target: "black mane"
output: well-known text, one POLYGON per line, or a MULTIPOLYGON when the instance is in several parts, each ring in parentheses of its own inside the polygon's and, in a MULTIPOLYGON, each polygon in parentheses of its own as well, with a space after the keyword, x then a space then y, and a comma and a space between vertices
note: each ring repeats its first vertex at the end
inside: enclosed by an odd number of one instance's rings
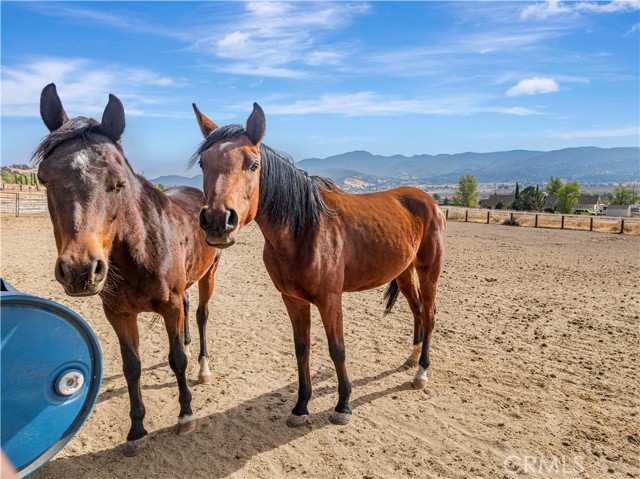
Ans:
MULTIPOLYGON (((256 220, 268 215, 269 226, 276 228, 290 228, 296 237, 308 226, 315 229, 319 226, 321 215, 332 215, 333 211, 327 206, 320 193, 323 190, 338 192, 343 192, 333 181, 327 178, 316 176, 311 176, 306 172, 294 166, 292 158, 288 155, 261 144, 261 169, 259 203, 256 220)), ((199 161, 202 154, 214 144, 222 140, 233 138, 245 133, 245 129, 239 125, 228 125, 215 130, 204 140, 190 160, 189 168, 199 161)))
MULTIPOLYGON (((76 117, 66 122, 58 129, 53 131, 42 140, 32 155, 31 160, 31 164, 37 166, 45 159, 59 146, 66 141, 78 139, 89 145, 97 144, 104 141, 105 136, 100 129, 100 125, 96 120, 83 117, 76 117)), ((115 145, 124 156, 122 148, 118 141, 115 145)), ((125 163, 131 168, 125 156, 125 163)))

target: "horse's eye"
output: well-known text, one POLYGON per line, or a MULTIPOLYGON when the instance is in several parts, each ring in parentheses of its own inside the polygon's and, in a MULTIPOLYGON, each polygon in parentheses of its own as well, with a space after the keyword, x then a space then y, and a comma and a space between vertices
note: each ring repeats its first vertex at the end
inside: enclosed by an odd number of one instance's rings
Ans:
POLYGON ((198 164, 201 169, 203 168, 203 163, 201 159, 198 163, 198 164))
POLYGON ((259 162, 255 161, 250 167, 250 170, 254 172, 258 169, 259 165, 259 162))
POLYGON ((122 181, 118 181, 115 186, 116 191, 120 191, 126 186, 126 182, 123 180, 122 181))

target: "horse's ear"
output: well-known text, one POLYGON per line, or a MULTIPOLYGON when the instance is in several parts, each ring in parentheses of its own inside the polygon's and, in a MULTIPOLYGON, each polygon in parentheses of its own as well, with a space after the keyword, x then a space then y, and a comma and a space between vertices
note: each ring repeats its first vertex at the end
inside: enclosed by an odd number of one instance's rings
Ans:
POLYGON ((50 83, 42 90, 40 102, 40 110, 42 119, 49 130, 51 132, 59 128, 68 121, 68 118, 57 93, 56 87, 54 83, 50 83))
POLYGON ((125 111, 122 103, 115 95, 111 94, 109 96, 109 101, 104 111, 100 127, 101 132, 107 136, 115 142, 119 140, 125 128, 125 111))
POLYGON ((218 126, 202 113, 201 113, 195 103, 191 103, 194 110, 198 124, 203 134, 204 138, 207 138, 210 133, 218 128, 218 126))
POLYGON ((266 122, 264 113, 261 107, 257 103, 253 103, 253 110, 246 123, 245 132, 254 145, 257 145, 264 136, 266 129, 266 122))

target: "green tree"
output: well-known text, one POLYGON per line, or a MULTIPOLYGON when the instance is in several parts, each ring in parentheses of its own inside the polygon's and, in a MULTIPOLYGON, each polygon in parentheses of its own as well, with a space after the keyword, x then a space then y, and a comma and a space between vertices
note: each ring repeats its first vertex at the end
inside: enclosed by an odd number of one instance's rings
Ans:
POLYGON ((541 211, 545 205, 545 194, 536 187, 532 186, 527 186, 519 195, 515 205, 517 210, 526 211, 541 211))
POLYGON ((514 199, 513 203, 510 205, 511 209, 515 210, 519 210, 519 202, 518 202, 520 194, 519 189, 519 184, 517 181, 515 190, 514 199))
POLYGON ((2 171, 2 180, 3 180, 5 184, 13 184, 15 181, 15 179, 13 175, 8 171, 4 171, 3 173, 2 171))
POLYGON ((631 186, 626 186, 622 184, 615 188, 613 197, 611 198, 612 204, 621 205, 628 205, 635 204, 640 202, 640 195, 637 190, 637 186, 635 184, 631 186))
POLYGON ((460 177, 458 187, 455 191, 452 199, 454 204, 467 207, 473 207, 478 205, 478 196, 479 196, 476 179, 472 175, 468 175, 465 177, 460 177))
POLYGON ((549 182, 546 187, 546 190, 548 195, 558 196, 561 188, 563 187, 563 183, 559 177, 550 177, 549 182))
POLYGON ((573 213, 578 202, 578 198, 580 194, 580 185, 576 182, 571 182, 562 186, 559 191, 557 197, 556 207, 559 212, 563 214, 571 214, 573 213))

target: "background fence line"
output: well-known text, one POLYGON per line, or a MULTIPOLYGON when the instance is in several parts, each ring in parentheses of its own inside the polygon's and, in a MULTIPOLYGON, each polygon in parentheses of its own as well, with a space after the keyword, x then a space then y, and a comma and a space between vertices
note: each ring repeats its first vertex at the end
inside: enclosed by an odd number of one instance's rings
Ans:
MULTIPOLYGON (((456 221, 492 224, 510 224, 520 226, 539 228, 548 228, 614 232, 621 233, 640 234, 640 217, 615 217, 584 215, 566 215, 547 213, 506 210, 490 210, 482 208, 467 208, 451 206, 441 206, 448 221, 456 221)), ((33 214, 46 214, 48 210, 46 195, 42 192, 0 191, 0 214, 11 214, 17 216, 33 214)))
POLYGON ((441 206, 447 220, 452 221, 470 222, 490 224, 507 224, 526 227, 577 230, 640 234, 640 217, 614 217, 590 215, 563 214, 507 210, 494 210, 475 208, 467 208, 451 206, 441 206))

